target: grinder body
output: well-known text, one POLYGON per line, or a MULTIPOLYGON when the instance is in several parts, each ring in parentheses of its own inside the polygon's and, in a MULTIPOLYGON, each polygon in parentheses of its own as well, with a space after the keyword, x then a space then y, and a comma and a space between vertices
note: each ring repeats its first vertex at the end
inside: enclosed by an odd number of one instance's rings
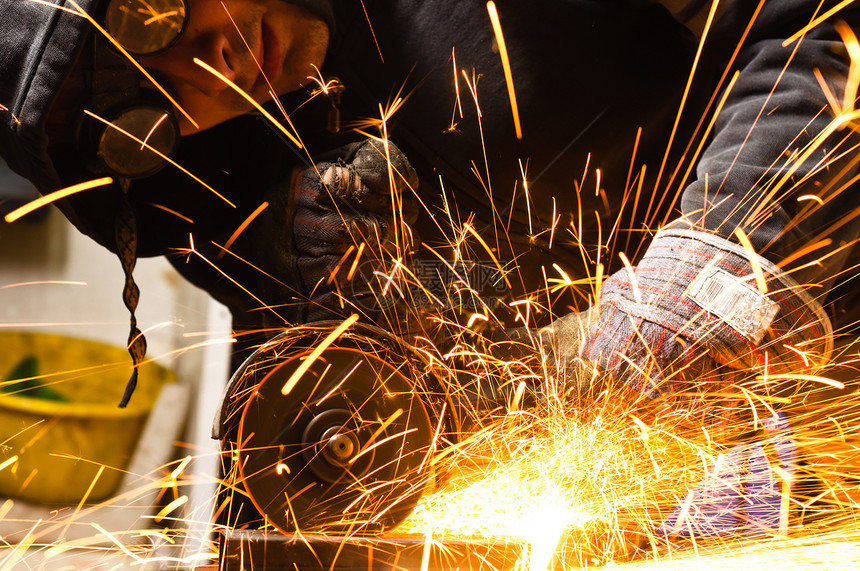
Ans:
POLYGON ((393 528, 410 514, 422 494, 436 485, 433 457, 437 451, 456 442, 461 425, 450 387, 428 357, 400 339, 376 327, 357 323, 335 338, 331 337, 340 322, 323 322, 288 329, 258 348, 235 373, 226 389, 212 435, 221 441, 227 460, 224 493, 247 497, 261 517, 259 522, 285 533, 310 533, 374 535, 393 528))

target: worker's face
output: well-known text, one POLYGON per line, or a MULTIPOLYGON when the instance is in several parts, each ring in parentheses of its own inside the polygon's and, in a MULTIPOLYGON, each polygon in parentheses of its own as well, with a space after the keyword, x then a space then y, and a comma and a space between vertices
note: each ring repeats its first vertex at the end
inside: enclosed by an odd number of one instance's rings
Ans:
MULTIPOLYGON (((142 63, 147 70, 157 72, 166 79, 181 105, 192 117, 202 130, 248 111, 251 105, 220 79, 193 61, 198 58, 220 72, 259 102, 271 101, 270 89, 279 94, 291 92, 309 81, 307 77, 315 74, 313 66, 321 66, 328 43, 328 28, 322 20, 306 10, 281 0, 187 0, 189 18, 185 33, 175 45, 162 54, 144 59, 142 63)), ((183 135, 197 131, 191 123, 181 117, 181 127, 183 135)))

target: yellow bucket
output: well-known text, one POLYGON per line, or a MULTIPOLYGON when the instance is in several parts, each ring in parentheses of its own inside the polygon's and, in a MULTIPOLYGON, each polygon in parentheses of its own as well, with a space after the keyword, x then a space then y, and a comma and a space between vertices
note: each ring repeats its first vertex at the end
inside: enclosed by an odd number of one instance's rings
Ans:
POLYGON ((2 332, 0 336, 0 495, 45 504, 76 504, 86 497, 87 503, 103 500, 116 491, 135 448, 145 421, 164 383, 176 380, 172 372, 150 361, 141 366, 137 388, 127 408, 121 409, 118 405, 132 370, 130 357, 124 349, 91 341, 50 334, 23 332, 2 332))

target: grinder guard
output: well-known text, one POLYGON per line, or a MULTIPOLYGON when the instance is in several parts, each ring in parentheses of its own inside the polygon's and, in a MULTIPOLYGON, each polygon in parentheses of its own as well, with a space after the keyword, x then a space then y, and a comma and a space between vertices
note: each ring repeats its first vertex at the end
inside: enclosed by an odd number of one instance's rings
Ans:
POLYGON ((355 323, 308 365, 303 362, 340 322, 324 322, 288 329, 256 350, 230 379, 213 427, 213 435, 234 461, 226 482, 237 494, 242 487, 266 522, 283 532, 377 534, 395 527, 412 511, 423 492, 434 485, 432 457, 441 441, 445 447, 459 433, 460 425, 445 384, 424 355, 400 339, 376 327, 355 323))

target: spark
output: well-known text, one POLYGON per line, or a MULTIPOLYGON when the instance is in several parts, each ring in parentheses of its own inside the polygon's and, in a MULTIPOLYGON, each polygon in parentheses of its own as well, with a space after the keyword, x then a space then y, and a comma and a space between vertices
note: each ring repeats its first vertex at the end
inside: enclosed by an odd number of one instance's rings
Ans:
POLYGON ((219 259, 223 257, 226 251, 230 249, 232 245, 236 240, 247 228, 269 205, 268 201, 264 201, 240 224, 224 245, 223 249, 218 255, 219 259))
POLYGON ((357 270, 366 242, 361 242, 356 252, 355 257, 351 266, 347 273, 347 280, 352 280, 354 275, 357 270))
POLYGON ((114 535, 100 525, 94 522, 93 521, 90 525, 94 528, 101 534, 112 542, 124 553, 138 563, 144 561, 141 557, 130 550, 114 535))
POLYGON ((786 47, 808 33, 811 30, 818 26, 826 20, 846 7, 852 4, 856 0, 841 0, 843 1, 816 18, 812 20, 806 25, 783 41, 783 47, 786 47))
POLYGON ((804 366, 808 368, 810 365, 809 359, 805 353, 799 349, 788 344, 783 344, 783 347, 792 351, 797 354, 801 358, 804 363, 804 366))
POLYGON ((673 144, 692 85, 702 52, 705 46, 706 41, 720 1, 716 0, 712 2, 705 26, 702 32, 687 81, 682 96, 671 132, 654 186, 656 195, 656 189, 659 185, 673 144))
POLYGON ((638 281, 630 261, 624 253, 625 252, 619 252, 619 256, 628 274, 629 282, 631 286, 635 301, 638 303, 642 303, 642 297, 638 285, 638 281))
POLYGON ((308 79, 319 85, 319 91, 322 93, 327 95, 334 90, 343 85, 335 78, 327 81, 323 79, 322 73, 315 64, 310 64, 316 72, 318 76, 307 76, 306 79, 308 79))
POLYGON ((824 201, 819 196, 815 195, 803 195, 796 198, 798 202, 806 201, 810 201, 808 200, 814 201, 820 205, 820 206, 824 206, 824 201))
POLYGON ((158 209, 162 210, 179 218, 191 224, 195 223, 192 219, 180 213, 165 206, 158 204, 152 203, 148 203, 148 205, 158 209))
MULTIPOLYGON (((453 75, 457 106, 456 107, 459 112, 460 119, 464 118, 460 96, 459 83, 459 75, 457 65, 456 63, 455 48, 456 47, 452 46, 452 55, 453 75)), ((454 124, 452 119, 452 128, 454 124)))
POLYGON ((91 481, 74 510, 71 516, 67 521, 66 526, 60 534, 60 536, 65 537, 69 527, 73 521, 74 521, 90 496, 97 483, 103 474, 105 467, 104 465, 99 465, 97 472, 91 481))
POLYGON ((488 316, 484 314, 474 313, 470 315, 470 316, 466 326, 468 328, 472 328, 476 322, 481 321, 485 322, 488 321, 488 316))
POLYGON ((404 410, 399 408, 385 420, 381 424, 367 440, 365 443, 365 447, 357 454, 351 458, 348 463, 352 464, 360 457, 390 438, 396 437, 398 435, 393 435, 379 442, 375 442, 377 437, 381 434, 398 418, 403 414, 404 410))
POLYGON ((205 62, 200 59, 195 57, 192 61, 222 81, 250 104, 265 117, 293 143, 297 147, 301 149, 303 146, 299 140, 291 133, 263 107, 245 91, 217 70, 205 62))
POLYGON ((156 121, 144 138, 141 142, 140 150, 144 150, 147 146, 147 143, 158 127, 162 122, 168 118, 168 114, 165 113, 156 121))
POLYGON ((157 14, 152 16, 143 22, 146 27, 161 20, 180 15, 180 12, 176 10, 172 10, 157 14))
POLYGON ((17 455, 13 455, 13 456, 9 458, 1 463, 0 464, 0 470, 2 470, 12 465, 18 461, 18 457, 17 455))
POLYGON ((16 221, 23 216, 32 212, 46 205, 61 199, 83 191, 108 185, 113 183, 112 177, 104 177, 73 185, 53 192, 38 198, 12 211, 4 217, 5 221, 9 223, 16 221))
POLYGON ((374 40, 378 53, 380 57, 380 61, 384 63, 384 58, 382 53, 374 30, 364 2, 364 0, 360 0, 362 8, 364 12, 365 17, 374 40))
POLYGON ((38 281, 22 282, 0 286, 0 290, 6 289, 36 285, 73 285, 86 286, 87 282, 61 280, 42 280, 38 281))
POLYGON ((154 518, 154 522, 159 522, 164 518, 177 509, 188 502, 188 495, 184 495, 172 501, 158 512, 154 518))
POLYGON ((766 294, 768 291, 767 282, 763 270, 758 262, 758 256, 751 242, 745 232, 738 226, 734 232, 743 247, 749 254, 747 258, 750 264, 752 272, 755 278, 756 284, 760 292, 766 294))
POLYGON ((514 124, 515 131, 517 139, 522 139, 522 131, 511 70, 506 44, 503 35, 495 3, 492 0, 487 3, 487 8, 492 25, 499 50, 506 81, 514 124))
POLYGON ((845 388, 845 384, 837 380, 817 375, 802 374, 796 373, 791 373, 789 374, 769 374, 765 377, 763 374, 755 378, 759 380, 803 380, 820 383, 840 390, 845 388))
POLYGON ((12 113, 11 112, 9 108, 4 105, 0 104, 0 111, 4 111, 9 112, 10 115, 13 121, 16 125, 21 125, 21 121, 12 113))
POLYGON ((282 395, 288 395, 296 385, 301 378, 309 369, 316 359, 320 357, 324 351, 358 320, 359 314, 352 314, 328 334, 313 350, 302 362, 293 373, 281 389, 282 395))

